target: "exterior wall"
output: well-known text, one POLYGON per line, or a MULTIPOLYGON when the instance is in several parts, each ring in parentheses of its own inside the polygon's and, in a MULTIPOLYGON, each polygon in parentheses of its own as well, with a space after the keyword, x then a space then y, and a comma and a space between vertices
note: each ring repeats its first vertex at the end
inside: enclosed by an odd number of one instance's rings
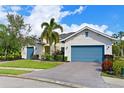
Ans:
POLYGON ((85 30, 86 31, 81 31, 83 32, 79 33, 75 36, 74 36, 66 41, 64 47, 65 45, 65 56, 69 57, 68 58, 68 61, 71 61, 71 46, 74 45, 104 45, 104 54, 112 54, 112 41, 109 39, 105 37, 93 32, 89 30, 85 30), (87 31, 88 33, 88 37, 85 37, 85 32, 87 31))
POLYGON ((41 59, 41 55, 43 54, 43 49, 41 48, 43 48, 40 44, 36 44, 34 47, 34 55, 39 55, 39 59, 41 59))
POLYGON ((25 45, 24 47, 22 47, 21 51, 21 55, 23 59, 26 59, 27 57, 27 49, 25 45))

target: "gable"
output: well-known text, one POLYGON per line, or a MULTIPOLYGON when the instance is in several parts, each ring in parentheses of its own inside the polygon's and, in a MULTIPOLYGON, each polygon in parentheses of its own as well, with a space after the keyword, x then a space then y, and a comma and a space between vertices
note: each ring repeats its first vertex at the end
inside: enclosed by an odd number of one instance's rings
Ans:
POLYGON ((74 36, 67 40, 65 41, 71 43, 73 46, 73 44, 76 45, 74 44, 81 45, 79 44, 83 45, 81 44, 87 45, 91 45, 89 44, 94 45, 101 45, 105 44, 110 45, 112 44, 112 40, 101 35, 93 32, 93 31, 86 29, 78 33, 74 36), (88 37, 85 36, 85 32, 88 32, 88 37))
POLYGON ((85 30, 89 30, 93 32, 94 33, 98 34, 105 37, 106 38, 113 40, 117 40, 114 38, 113 38, 110 36, 106 34, 96 30, 87 26, 85 26, 85 27, 78 31, 63 39, 61 39, 62 42, 67 40, 71 38, 76 36, 78 34, 85 30))

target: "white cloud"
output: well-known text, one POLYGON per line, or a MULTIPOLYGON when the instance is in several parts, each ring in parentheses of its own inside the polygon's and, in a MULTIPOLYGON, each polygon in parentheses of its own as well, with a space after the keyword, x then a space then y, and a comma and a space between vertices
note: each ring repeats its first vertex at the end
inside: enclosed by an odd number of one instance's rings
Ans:
MULTIPOLYGON (((35 35, 40 36, 42 32, 41 25, 42 22, 47 22, 52 18, 54 17, 58 23, 63 19, 61 18, 63 18, 70 15, 80 14, 83 10, 84 12, 84 8, 86 7, 82 6, 81 6, 73 11, 61 11, 63 7, 64 6, 59 6, 59 5, 57 6, 32 6, 33 8, 34 9, 30 10, 30 16, 24 16, 24 19, 27 24, 31 24, 32 28, 32 30, 30 34, 31 34, 35 35)), ((75 24, 71 24, 73 25, 69 26, 66 24, 60 24, 63 26, 64 30, 65 33, 75 31, 77 31, 83 27, 86 26, 86 25, 91 27, 102 32, 104 32, 110 35, 113 34, 111 31, 107 31, 108 27, 107 25, 100 25, 102 26, 98 25, 85 23, 83 23, 79 25, 75 24)), ((1 6, 0 7, 0 23, 4 23, 7 24, 7 21, 5 9, 1 6)), ((19 6, 13 6, 9 7, 14 11, 10 12, 11 13, 16 14, 17 12, 17 11, 21 10, 21 7, 19 6)))
POLYGON ((4 6, 0 6, 0 23, 4 24, 8 24, 7 17, 6 18, 7 12, 11 14, 18 14, 17 11, 18 11, 22 8, 18 6, 6 6, 8 7, 4 6), (12 11, 10 12, 8 11, 9 7, 12 11))
POLYGON ((21 10, 21 7, 19 6, 11 6, 11 10, 13 11, 17 11, 16 12, 21 10))
POLYGON ((83 5, 82 7, 81 5, 78 10, 77 8, 74 12, 70 13, 73 14, 78 14, 76 13, 80 14, 84 9, 83 5))
POLYGON ((84 27, 84 26, 88 26, 96 30, 100 31, 109 35, 112 35, 114 33, 112 32, 107 30, 108 28, 108 26, 107 25, 103 25, 99 26, 101 25, 90 24, 86 23, 82 23, 81 25, 73 24, 70 26, 69 26, 66 24, 62 24, 62 25, 64 29, 64 33, 73 32, 77 31, 84 27))
POLYGON ((61 17, 62 18, 66 16, 72 15, 79 14, 83 11, 85 7, 83 6, 78 7, 80 8, 73 10, 75 11, 65 11, 61 12, 60 18, 61 17))
POLYGON ((4 10, 4 9, 1 5, 0 8, 0 23, 6 24, 7 22, 6 14, 7 14, 4 10))
POLYGON ((41 23, 46 21, 47 23, 51 18, 55 18, 57 22, 60 22, 62 18, 67 16, 81 13, 83 10, 83 6, 81 6, 77 9, 76 9, 73 11, 62 11, 60 10, 64 7, 57 5, 59 6, 34 6, 33 10, 31 11, 31 15, 30 16, 26 16, 25 18, 25 22, 28 23, 30 23, 32 27, 32 31, 31 34, 34 34, 39 36, 41 33, 42 32, 41 27, 41 23))

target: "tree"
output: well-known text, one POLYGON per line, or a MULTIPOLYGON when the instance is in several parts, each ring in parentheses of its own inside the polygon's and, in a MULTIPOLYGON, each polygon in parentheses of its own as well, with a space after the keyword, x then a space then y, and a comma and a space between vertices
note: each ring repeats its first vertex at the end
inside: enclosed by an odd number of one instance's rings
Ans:
POLYGON ((50 49, 50 54, 52 54, 51 49, 52 43, 53 45, 53 42, 55 47, 58 42, 59 44, 59 36, 58 32, 55 32, 56 29, 60 29, 62 33, 63 31, 63 27, 60 25, 56 23, 54 18, 53 17, 50 21, 50 23, 44 22, 41 24, 41 28, 44 28, 42 33, 41 36, 41 38, 42 42, 45 38, 47 44, 49 44, 49 49, 50 47, 49 51, 50 49))
POLYGON ((9 24, 8 24, 8 28, 12 36, 13 36, 14 39, 15 39, 15 41, 13 40, 12 44, 13 43, 13 52, 15 50, 17 51, 20 52, 21 49, 23 45, 23 46, 31 43, 30 42, 34 42, 34 40, 31 38, 31 36, 25 36, 23 35, 23 32, 21 32, 25 30, 26 34, 28 34, 31 31, 31 27, 30 24, 26 24, 24 23, 24 19, 23 16, 20 15, 13 15, 13 14, 9 14, 7 16, 9 24), (17 42, 15 42, 16 40, 17 42), (14 44, 14 42, 16 43, 14 44))
POLYGON ((0 41, 1 53, 3 54, 4 51, 5 61, 7 56, 7 55, 10 48, 10 43, 9 45, 10 39, 10 35, 8 31, 7 26, 3 25, 5 24, 0 24, 0 41))
POLYGON ((121 55, 123 58, 124 54, 124 41, 122 39, 124 36, 124 32, 120 31, 120 32, 117 33, 119 34, 113 34, 113 37, 119 39, 119 40, 114 43, 113 48, 113 52, 117 53, 117 55, 121 55))
POLYGON ((27 34, 31 31, 31 28, 29 24, 25 24, 24 21, 23 17, 19 15, 8 14, 7 16, 9 24, 7 26, 3 24, 0 24, 0 51, 2 56, 4 53, 5 59, 7 59, 7 55, 13 55, 15 58, 15 55, 16 53, 21 54, 21 50, 22 46, 28 45, 29 44, 34 45, 35 41, 35 37, 33 36, 28 36, 23 34, 23 33, 21 32, 25 30, 27 34))

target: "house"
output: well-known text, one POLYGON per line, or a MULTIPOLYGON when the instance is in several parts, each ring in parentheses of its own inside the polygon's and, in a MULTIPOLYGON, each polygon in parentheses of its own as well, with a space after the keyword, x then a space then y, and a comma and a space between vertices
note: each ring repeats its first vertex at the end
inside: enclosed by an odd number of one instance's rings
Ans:
POLYGON ((90 27, 86 26, 84 27, 83 28, 76 32, 72 32, 65 35, 61 35, 61 47, 63 47, 64 53, 64 55, 68 57, 68 61, 77 62, 102 62, 104 58, 104 55, 107 54, 112 55, 112 46, 113 42, 115 39, 110 36, 106 34, 96 30, 90 27))
MULTIPOLYGON (((106 34, 96 30, 90 27, 86 26, 84 27, 78 31, 69 33, 63 34, 60 35, 60 43, 56 45, 59 50, 63 50, 64 54, 65 57, 66 55, 68 59, 67 59, 68 61, 77 62, 102 62, 104 58, 104 55, 107 54, 112 55, 112 46, 113 42, 115 39, 110 36, 106 34)), ((47 46, 47 44, 43 43, 36 43, 36 45, 34 46, 27 46, 23 48, 22 49, 22 58, 27 59, 31 59, 34 54, 39 56, 39 58, 45 53, 46 49, 46 48, 43 47, 43 45, 47 46)))
POLYGON ((22 47, 21 52, 22 59, 32 59, 34 55, 37 56, 38 59, 41 59, 41 55, 43 51, 43 47, 41 47, 45 44, 43 43, 38 39, 37 39, 35 43, 35 45, 27 45, 22 47))

